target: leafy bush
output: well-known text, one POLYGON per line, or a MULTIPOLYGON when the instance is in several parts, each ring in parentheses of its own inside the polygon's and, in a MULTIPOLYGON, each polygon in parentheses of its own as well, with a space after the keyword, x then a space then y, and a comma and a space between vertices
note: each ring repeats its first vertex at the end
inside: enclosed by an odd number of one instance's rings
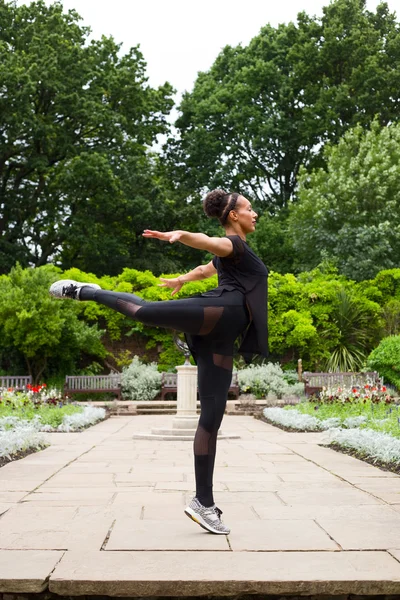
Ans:
POLYGON ((400 336, 390 336, 383 339, 378 346, 370 354, 367 361, 367 368, 378 371, 385 381, 394 385, 400 390, 400 336))
POLYGON ((124 399, 135 401, 142 401, 153 400, 159 392, 161 387, 161 374, 157 369, 156 363, 143 364, 136 355, 129 366, 123 370, 121 381, 122 392, 124 399))
POLYGON ((278 364, 270 363, 260 365, 251 365, 243 369, 238 371, 238 379, 241 392, 250 392, 260 398, 272 394, 279 398, 295 395, 300 397, 304 392, 304 383, 298 383, 290 386, 285 377, 285 374, 282 369, 278 364))
POLYGON ((18 367, 25 372, 26 367, 36 382, 45 374, 57 372, 74 373, 76 366, 82 355, 103 358, 107 353, 100 340, 102 333, 96 325, 89 325, 79 318, 83 311, 83 303, 57 301, 49 296, 48 290, 52 282, 61 277, 60 270, 50 265, 34 269, 23 269, 17 265, 9 274, 0 276, 0 357, 3 367, 12 374, 19 371, 18 367))

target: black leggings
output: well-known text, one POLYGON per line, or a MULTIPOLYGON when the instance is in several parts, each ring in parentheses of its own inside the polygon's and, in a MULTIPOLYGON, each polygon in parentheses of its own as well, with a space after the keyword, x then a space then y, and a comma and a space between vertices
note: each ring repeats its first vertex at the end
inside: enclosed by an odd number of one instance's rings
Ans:
POLYGON ((238 291, 224 291, 218 296, 212 295, 169 301, 147 302, 133 294, 98 290, 85 286, 80 292, 80 300, 92 300, 116 310, 129 317, 148 325, 169 328, 185 333, 189 347, 198 367, 198 384, 201 409, 201 413, 194 441, 196 488, 196 496, 203 505, 210 506, 214 504, 212 485, 218 431, 224 414, 229 389, 232 377, 234 342, 250 323, 244 295, 238 291))

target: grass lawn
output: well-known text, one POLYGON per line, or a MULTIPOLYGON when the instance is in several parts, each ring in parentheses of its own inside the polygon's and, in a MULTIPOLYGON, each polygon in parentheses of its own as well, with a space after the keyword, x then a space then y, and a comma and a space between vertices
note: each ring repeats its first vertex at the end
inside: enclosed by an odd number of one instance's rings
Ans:
POLYGON ((306 401, 295 406, 286 407, 287 410, 296 410, 302 414, 306 414, 315 417, 320 420, 332 418, 339 418, 341 422, 350 417, 366 417, 365 423, 359 425, 359 429, 372 429, 380 432, 387 433, 395 437, 400 438, 400 406, 394 403, 388 404, 384 403, 360 402, 350 403, 335 402, 330 404, 326 403, 310 402, 306 401))

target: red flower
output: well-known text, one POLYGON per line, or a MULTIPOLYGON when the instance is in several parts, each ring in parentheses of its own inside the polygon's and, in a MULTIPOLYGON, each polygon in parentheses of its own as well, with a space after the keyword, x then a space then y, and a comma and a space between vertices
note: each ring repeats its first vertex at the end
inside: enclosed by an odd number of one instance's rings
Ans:
POLYGON ((382 392, 386 392, 387 390, 386 386, 382 386, 381 390, 382 388, 382 392))

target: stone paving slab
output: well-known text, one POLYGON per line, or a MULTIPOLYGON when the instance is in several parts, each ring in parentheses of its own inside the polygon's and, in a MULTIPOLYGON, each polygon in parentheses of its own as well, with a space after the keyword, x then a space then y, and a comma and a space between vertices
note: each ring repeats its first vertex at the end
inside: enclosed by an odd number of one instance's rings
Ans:
POLYGON ((356 489, 345 490, 341 489, 327 489, 321 486, 321 489, 314 489, 311 494, 309 490, 281 490, 278 495, 286 505, 325 505, 336 506, 354 504, 352 505, 373 504, 384 504, 381 500, 369 494, 356 489))
MULTIPOLYGON (((215 478, 215 498, 232 533, 228 536, 211 536, 184 515, 184 507, 192 498, 194 486, 192 442, 157 442, 133 439, 134 433, 169 424, 171 416, 113 417, 80 434, 51 434, 53 446, 0 469, 0 552, 4 565, 17 556, 63 557, 54 572, 55 563, 37 570, 34 587, 46 586, 46 578, 50 576, 50 588, 60 594, 137 595, 185 595, 255 593, 274 594, 383 594, 400 593, 400 478, 351 457, 317 445, 324 442, 325 434, 290 434, 249 417, 229 417, 224 419, 224 431, 240 433, 240 440, 219 440, 215 478)), ((11 579, 3 585, 16 585, 11 579)))
MULTIPOLYGON (((393 521, 397 522, 400 509, 396 512, 396 506, 378 505, 346 505, 332 506, 316 505, 276 506, 272 507, 259 503, 253 503, 252 508, 260 519, 276 520, 297 519, 303 520, 310 519, 316 520, 323 519, 337 520, 348 519, 362 520, 365 528, 365 523, 370 520, 389 521, 393 521)), ((226 509, 231 505, 227 504, 226 509)))
POLYGON ((150 596, 175 596, 261 594, 300 594, 304 595, 321 594, 337 595, 342 594, 400 594, 400 563, 386 552, 199 552, 193 552, 178 552, 108 552, 86 553, 70 552, 65 555, 50 578, 49 588, 51 592, 61 595, 150 596))
POLYGON ((27 492, 25 491, 16 492, 8 491, 0 491, 0 503, 3 504, 13 503, 18 502, 24 498, 27 494, 27 492))
POLYGON ((360 519, 351 519, 345 518, 334 520, 327 518, 321 518, 317 521, 323 529, 345 550, 387 550, 385 549, 400 547, 400 518, 395 517, 390 520, 381 520, 379 516, 374 519, 369 519, 368 522, 360 519))
POLYGON ((36 518, 29 517, 19 518, 12 510, 0 519, 0 549, 17 550, 70 550, 75 549, 100 550, 112 523, 111 515, 108 519, 101 515, 87 516, 83 518, 78 516, 62 518, 60 514, 53 515, 47 509, 40 519, 36 514, 36 518))
POLYGON ((242 520, 236 524, 229 536, 230 545, 233 551, 296 551, 328 550, 335 551, 341 549, 313 520, 284 520, 276 521, 271 519, 258 522, 252 521, 250 522, 242 520))
POLYGON ((95 491, 89 488, 87 489, 76 489, 78 490, 64 489, 59 491, 55 490, 50 490, 47 492, 41 492, 39 487, 39 490, 28 495, 24 494, 22 501, 32 503, 59 506, 101 505, 105 505, 111 503, 116 492, 116 489, 112 491, 106 491, 95 489, 95 491))
POLYGON ((21 478, 6 480, 4 479, 0 480, 0 492, 4 491, 9 492, 28 492, 32 491, 38 487, 43 481, 42 479, 32 480, 28 480, 21 478))
POLYGON ((230 550, 226 536, 210 534, 198 526, 194 527, 194 523, 182 512, 179 520, 169 519, 163 522, 158 521, 117 518, 105 548, 106 551, 113 550, 136 550, 140 551, 153 550, 180 550, 184 551, 197 550, 203 551, 208 550, 226 551, 230 550))
POLYGON ((390 554, 400 562, 400 549, 390 549, 389 551, 389 555, 390 554))
POLYGON ((49 576, 63 556, 63 552, 51 551, 8 551, 0 550, 0 593, 37 593, 41 592, 47 588, 49 576))

